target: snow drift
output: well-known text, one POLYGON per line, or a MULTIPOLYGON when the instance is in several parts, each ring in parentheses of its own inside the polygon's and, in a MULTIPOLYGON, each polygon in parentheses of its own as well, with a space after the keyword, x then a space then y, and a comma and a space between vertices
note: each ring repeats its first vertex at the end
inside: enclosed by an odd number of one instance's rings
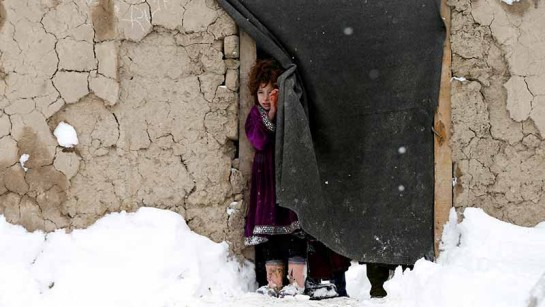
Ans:
POLYGON ((135 213, 111 213, 87 229, 74 231, 68 234, 61 230, 46 235, 40 231, 29 233, 21 227, 9 224, 0 215, 0 307, 58 307, 87 306, 115 307, 212 306, 340 306, 425 307, 487 307, 545 307, 545 262, 545 224, 532 228, 521 227, 500 221, 487 215, 480 209, 466 208, 464 221, 457 225, 454 210, 444 231, 441 256, 436 263, 420 259, 413 269, 402 272, 400 267, 385 285, 389 295, 384 299, 369 299, 369 283, 365 276, 365 266, 354 264, 347 273, 347 290, 351 297, 318 302, 306 301, 304 297, 296 299, 274 299, 251 293, 256 288, 253 266, 250 262, 240 263, 230 257, 226 243, 215 243, 191 231, 180 216, 170 211, 142 207, 135 213))
POLYGON ((413 270, 404 272, 398 267, 393 278, 384 285, 389 294, 386 306, 420 307, 424 306, 463 307, 461 306, 527 307, 531 299, 531 291, 545 271, 545 229, 541 227, 527 228, 500 221, 489 216, 480 209, 466 208, 464 212, 464 221, 456 225, 456 215, 452 209, 450 220, 444 230, 441 247, 443 251, 436 263, 421 259, 415 265, 413 270))
POLYGON ((74 231, 67 235, 63 229, 47 235, 40 232, 28 233, 21 227, 8 224, 0 215, 0 306, 13 307, 49 306, 53 307, 70 306, 163 306, 190 305, 201 297, 219 298, 239 295, 255 288, 253 266, 248 262, 241 265, 229 256, 227 243, 218 244, 191 231, 182 218, 173 212, 149 208, 141 208, 135 213, 111 213, 87 229, 74 231))

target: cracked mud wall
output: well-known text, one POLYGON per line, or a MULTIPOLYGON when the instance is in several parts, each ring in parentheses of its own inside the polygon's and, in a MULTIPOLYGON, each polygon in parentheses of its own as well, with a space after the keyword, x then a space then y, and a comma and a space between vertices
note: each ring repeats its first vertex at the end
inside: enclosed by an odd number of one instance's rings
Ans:
POLYGON ((469 207, 480 207, 493 216, 519 225, 532 226, 545 219, 545 97, 545 5, 542 1, 522 0, 510 6, 498 0, 448 0, 452 10, 451 40, 453 56, 452 69, 453 76, 466 77, 467 81, 452 81, 452 140, 454 171, 457 181, 454 191, 454 205, 458 208, 469 207))
POLYGON ((211 0, 0 0, 0 211, 10 222, 21 224, 29 230, 86 227, 108 212, 131 210, 146 206, 170 209, 183 215, 192 229, 216 241, 229 240, 236 251, 241 249, 243 212, 240 206, 243 181, 237 167, 236 155, 238 98, 238 38, 235 23, 211 0), (79 144, 73 148, 63 148, 57 144, 53 131, 62 120, 77 130, 79 144), (24 170, 19 160, 24 153, 30 156, 24 170))

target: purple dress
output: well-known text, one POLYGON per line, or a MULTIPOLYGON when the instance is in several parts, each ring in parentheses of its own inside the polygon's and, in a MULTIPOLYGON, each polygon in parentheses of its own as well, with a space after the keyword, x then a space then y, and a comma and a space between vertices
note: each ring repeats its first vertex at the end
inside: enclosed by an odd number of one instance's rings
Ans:
POLYGON ((269 236, 292 233, 301 227, 294 212, 286 208, 281 207, 276 204, 275 185, 275 165, 274 156, 275 128, 274 123, 270 122, 266 111, 260 106, 253 106, 246 121, 245 128, 248 139, 254 148, 255 152, 252 170, 250 202, 246 218, 245 231, 245 245, 256 245, 267 241, 269 236))

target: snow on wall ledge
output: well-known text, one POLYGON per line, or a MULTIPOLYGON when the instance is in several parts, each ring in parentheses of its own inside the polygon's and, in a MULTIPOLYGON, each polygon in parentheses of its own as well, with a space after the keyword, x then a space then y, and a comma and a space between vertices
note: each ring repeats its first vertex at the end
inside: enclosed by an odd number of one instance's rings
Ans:
POLYGON ((86 227, 108 212, 137 209, 142 206, 166 208, 184 215, 192 229, 217 241, 230 240, 235 248, 241 247, 242 209, 228 216, 225 211, 230 204, 241 199, 240 173, 236 168, 234 141, 238 138, 238 40, 236 24, 211 0, 165 0, 133 1, 111 0, 1 0, 0 9, 0 210, 10 222, 20 224, 30 230, 86 227), (52 132, 61 121, 75 127, 79 142, 73 149, 59 147, 52 132), (17 162, 24 153, 30 156, 25 162, 26 172, 17 162))
POLYGON ((522 0, 509 5, 498 0, 448 0, 452 10, 451 40, 453 56, 452 71, 454 76, 465 77, 467 81, 452 81, 452 118, 453 130, 452 145, 457 183, 454 193, 454 205, 459 208, 474 206, 483 208, 486 212, 500 219, 520 225, 531 226, 545 220, 545 143, 543 139, 545 135, 545 45, 543 39, 545 35, 545 7, 532 0, 522 0))

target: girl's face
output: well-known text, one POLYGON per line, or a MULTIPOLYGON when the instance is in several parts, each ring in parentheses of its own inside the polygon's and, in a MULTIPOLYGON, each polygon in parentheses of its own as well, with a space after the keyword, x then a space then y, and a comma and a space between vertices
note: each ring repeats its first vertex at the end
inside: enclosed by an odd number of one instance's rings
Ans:
POLYGON ((269 95, 274 89, 273 85, 270 83, 267 84, 263 83, 262 84, 261 83, 257 92, 257 98, 260 105, 266 110, 270 110, 271 104, 270 100, 269 95))

